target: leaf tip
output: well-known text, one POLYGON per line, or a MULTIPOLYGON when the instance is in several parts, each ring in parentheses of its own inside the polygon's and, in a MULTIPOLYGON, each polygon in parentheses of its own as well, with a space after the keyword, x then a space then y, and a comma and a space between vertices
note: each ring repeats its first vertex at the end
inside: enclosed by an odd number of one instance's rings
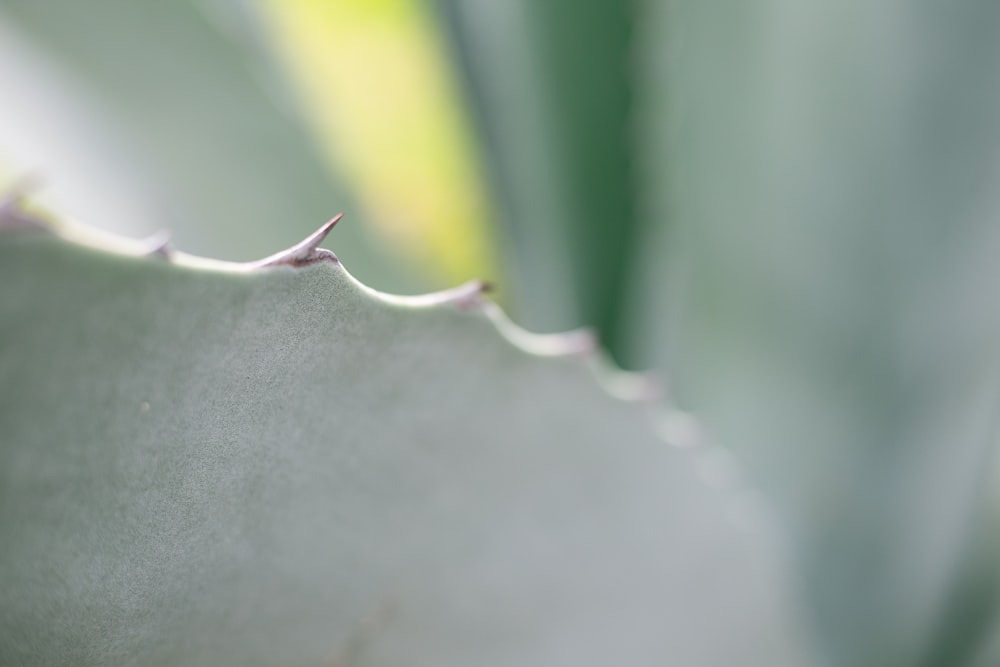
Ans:
POLYGON ((171 234, 166 230, 159 230, 148 237, 142 242, 145 247, 144 254, 150 257, 162 258, 169 261, 173 258, 174 250, 171 240, 171 234))
POLYGON ((462 310, 473 310, 482 307, 486 301, 485 295, 494 289, 492 284, 481 280, 471 280, 455 288, 437 294, 442 304, 450 304, 462 310))
POLYGON ((319 262, 339 262, 338 258, 332 251, 320 248, 319 246, 340 220, 344 217, 344 213, 338 213, 299 243, 285 250, 251 264, 252 268, 267 268, 279 266, 287 266, 300 267, 309 265, 319 262))

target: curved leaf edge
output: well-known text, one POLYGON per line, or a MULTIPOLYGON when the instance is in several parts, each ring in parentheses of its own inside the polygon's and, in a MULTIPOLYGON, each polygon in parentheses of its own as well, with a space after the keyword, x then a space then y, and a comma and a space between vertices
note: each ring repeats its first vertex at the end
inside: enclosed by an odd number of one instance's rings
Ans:
POLYGON ((182 269, 228 273, 249 274, 285 267, 298 268, 324 262, 342 273, 355 288, 366 295, 389 306, 414 309, 453 308, 477 313, 489 320, 500 337, 524 354, 544 358, 573 358, 585 365, 600 388, 612 399, 643 406, 652 428, 659 438, 674 448, 689 450, 699 474, 706 485, 726 495, 737 517, 745 518, 748 511, 756 515, 770 515, 762 510, 764 501, 748 482, 736 457, 727 449, 713 443, 702 421, 695 415, 681 409, 672 401, 668 383, 657 373, 623 370, 601 346, 595 331, 588 327, 556 333, 534 333, 518 325, 488 295, 492 288, 486 281, 473 280, 449 289, 418 295, 398 295, 375 290, 354 277, 333 252, 320 246, 345 214, 337 214, 300 242, 260 260, 239 262, 202 257, 174 249, 167 231, 160 231, 144 239, 130 238, 43 210, 27 201, 27 193, 35 187, 32 179, 25 179, 10 188, 0 200, 0 234, 25 233, 50 234, 70 243, 103 253, 162 261, 182 269))

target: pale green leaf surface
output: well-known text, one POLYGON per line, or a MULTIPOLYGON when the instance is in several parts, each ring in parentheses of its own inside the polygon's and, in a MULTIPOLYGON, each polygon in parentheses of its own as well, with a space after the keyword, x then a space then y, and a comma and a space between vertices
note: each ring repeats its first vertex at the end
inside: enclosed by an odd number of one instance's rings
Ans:
MULTIPOLYGON (((116 0, 34 2, 19 0, 1 0, 0 29, 18 38, 0 45, 0 79, 5 85, 5 105, 21 112, 0 111, 0 154, 7 143, 16 146, 5 169, 37 171, 52 188, 60 211, 78 212, 91 224, 110 224, 114 230, 136 225, 133 235, 167 229, 179 246, 204 255, 246 261, 293 242, 339 211, 352 207, 347 195, 329 174, 296 108, 295 97, 285 86, 245 3, 197 1, 138 3, 116 0), (143 217, 121 218, 138 210, 143 217)), ((342 230, 341 255, 365 281, 385 290, 420 289, 421 271, 385 256, 355 215, 355 223, 342 230)))
POLYGON ((811 603, 836 665, 961 664, 976 651, 997 604, 974 598, 995 595, 999 559, 978 554, 979 546, 996 543, 997 521, 983 519, 984 492, 996 451, 1000 348, 1000 314, 995 293, 1000 282, 1000 86, 1000 4, 977 0, 950 2, 693 2, 648 5, 643 56, 649 96, 642 114, 650 133, 647 214, 670 222, 649 239, 643 312, 655 318, 660 331, 648 347, 671 373, 684 406, 701 413, 723 443, 739 451, 782 510, 799 546, 811 603))
POLYGON ((147 665, 650 665, 809 665, 780 571, 780 553, 763 517, 734 488, 709 488, 696 471, 697 451, 677 450, 654 436, 644 404, 611 399, 580 357, 539 358, 501 337, 488 317, 451 306, 418 307, 390 304, 359 287, 336 263, 235 273, 176 266, 161 258, 112 255, 33 233, 9 233, 0 240, 0 633, 0 664, 147 665))

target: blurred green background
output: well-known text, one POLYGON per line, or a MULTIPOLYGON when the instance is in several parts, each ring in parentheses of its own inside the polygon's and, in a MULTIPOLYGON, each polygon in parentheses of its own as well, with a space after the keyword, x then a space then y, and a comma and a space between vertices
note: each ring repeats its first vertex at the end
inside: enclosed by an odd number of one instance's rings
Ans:
POLYGON ((39 197, 56 212, 134 237, 167 228, 182 251, 230 259, 255 259, 292 244, 339 210, 349 215, 327 243, 358 278, 381 290, 411 294, 483 277, 499 285, 498 297, 519 324, 540 332, 592 325, 618 363, 668 376, 674 399, 703 417, 714 438, 737 454, 774 508, 795 555, 803 602, 833 665, 1000 665, 997 425, 1000 319, 1000 4, 994 0, 917 1, 532 0, 294 0, 162 2, 1 0, 0 10, 0 174, 40 174, 48 185, 39 197))

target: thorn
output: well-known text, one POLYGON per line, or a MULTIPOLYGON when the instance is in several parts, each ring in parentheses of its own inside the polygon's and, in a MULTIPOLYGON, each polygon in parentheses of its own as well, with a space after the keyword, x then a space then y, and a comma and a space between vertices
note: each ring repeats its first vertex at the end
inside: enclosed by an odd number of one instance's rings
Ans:
POLYGON ((658 377, 648 373, 621 370, 613 367, 611 362, 601 357, 597 369, 601 380, 608 392, 622 400, 652 403, 657 403, 665 397, 665 391, 658 377))
POLYGON ((20 201, 37 192, 43 187, 44 182, 41 176, 36 173, 26 173, 16 178, 12 184, 6 190, 2 198, 3 202, 14 201, 20 201))
POLYGON ((657 376, 646 373, 636 373, 635 378, 634 390, 635 392, 636 400, 651 402, 661 401, 665 397, 666 392, 660 380, 657 376))
POLYGON ((344 217, 344 213, 339 213, 302 241, 292 247, 253 263, 253 268, 262 268, 286 265, 296 267, 304 266, 323 261, 339 261, 333 252, 318 247, 338 222, 344 217))
POLYGON ((705 440, 701 424, 692 414, 669 408, 659 414, 656 420, 657 430, 667 442, 679 448, 691 448, 701 445, 705 440))
POLYGON ((572 356, 576 355, 585 356, 591 355, 597 352, 600 348, 599 337, 593 329, 587 328, 583 328, 553 335, 561 338, 565 356, 572 356))
POLYGON ((17 179, 0 197, 0 229, 16 230, 21 229, 36 229, 49 230, 49 224, 42 218, 24 210, 23 203, 25 198, 39 189, 42 184, 41 178, 35 174, 27 174, 17 179))
POLYGON ((480 280, 471 280, 456 287, 432 293, 403 298, 406 303, 416 306, 434 306, 449 305, 462 310, 473 310, 483 307, 487 302, 483 296, 491 287, 488 283, 480 280))
POLYGON ((484 295, 492 291, 494 286, 491 283, 480 280, 474 280, 458 287, 452 301, 455 306, 461 309, 472 309, 479 308, 484 302, 484 295))
POLYGON ((170 260, 174 250, 171 241, 171 236, 169 232, 165 230, 159 230, 148 237, 142 242, 145 247, 143 255, 158 257, 170 260))

